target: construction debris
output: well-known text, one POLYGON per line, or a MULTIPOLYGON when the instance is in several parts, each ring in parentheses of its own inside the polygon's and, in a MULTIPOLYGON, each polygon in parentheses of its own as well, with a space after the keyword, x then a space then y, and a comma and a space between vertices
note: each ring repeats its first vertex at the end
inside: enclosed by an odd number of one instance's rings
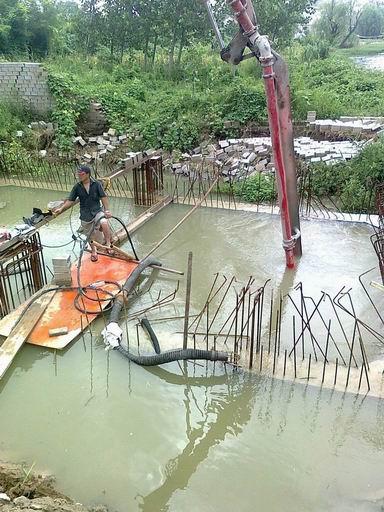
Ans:
MULTIPOLYGON (((86 152, 81 155, 81 160, 90 163, 93 161, 100 161, 106 158, 110 154, 114 153, 121 146, 127 143, 128 138, 128 134, 117 134, 116 130, 112 128, 98 136, 84 137, 80 136, 74 137, 73 142, 78 147, 86 152)), ((130 158, 139 154, 134 152, 126 152, 126 157, 130 158)))

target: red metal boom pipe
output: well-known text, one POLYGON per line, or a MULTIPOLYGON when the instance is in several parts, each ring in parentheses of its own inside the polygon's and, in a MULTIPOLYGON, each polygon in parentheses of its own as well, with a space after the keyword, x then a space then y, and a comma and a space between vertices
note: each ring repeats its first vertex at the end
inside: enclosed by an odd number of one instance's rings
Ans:
POLYGON ((269 121, 274 161, 277 172, 278 195, 283 235, 283 245, 286 255, 286 263, 288 268, 294 268, 295 263, 294 254, 294 241, 292 237, 292 233, 287 196, 287 192, 286 175, 280 137, 280 131, 279 118, 277 108, 276 90, 274 80, 273 66, 270 64, 263 66, 263 75, 266 92, 269 121))
POLYGON ((238 22, 241 26, 247 36, 248 36, 257 31, 257 29, 252 20, 251 20, 247 11, 247 4, 246 0, 244 2, 244 4, 242 0, 228 0, 229 5, 231 6, 233 10, 238 22))
MULTIPOLYGON (((275 83, 273 67, 273 57, 269 48, 266 56, 260 55, 259 59, 263 67, 263 75, 267 99, 268 114, 274 160, 277 172, 278 193, 283 235, 283 245, 286 256, 286 263, 288 268, 293 268, 295 264, 294 253, 294 248, 295 242, 292 236, 291 224, 287 196, 287 190, 286 175, 281 144, 279 118, 277 106, 276 88, 275 83)), ((249 39, 254 46, 259 36, 257 28, 251 19, 249 14, 252 12, 246 0, 229 0, 228 3, 232 8, 239 24, 240 24, 245 34, 249 39)))

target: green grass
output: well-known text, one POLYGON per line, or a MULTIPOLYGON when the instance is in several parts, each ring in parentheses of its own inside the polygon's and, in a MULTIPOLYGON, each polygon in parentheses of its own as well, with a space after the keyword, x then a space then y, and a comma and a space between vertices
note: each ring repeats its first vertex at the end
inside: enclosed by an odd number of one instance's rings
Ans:
POLYGON ((339 49, 335 51, 336 55, 352 57, 365 56, 371 56, 380 53, 384 52, 384 39, 380 40, 360 40, 359 45, 351 48, 343 49, 339 49))

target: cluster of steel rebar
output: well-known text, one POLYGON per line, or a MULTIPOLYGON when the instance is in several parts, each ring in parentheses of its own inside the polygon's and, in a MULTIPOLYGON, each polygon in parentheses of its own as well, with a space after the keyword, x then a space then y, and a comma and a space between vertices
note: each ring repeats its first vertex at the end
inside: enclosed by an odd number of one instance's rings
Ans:
MULTIPOLYGON (((204 196, 214 177, 219 176, 219 181, 205 201, 204 206, 223 208, 236 209, 236 203, 241 201, 246 203, 249 189, 248 179, 252 177, 252 204, 256 206, 256 211, 268 213, 278 213, 276 182, 272 182, 272 189, 266 193, 262 172, 244 172, 241 177, 233 176, 221 176, 219 167, 211 160, 202 158, 199 162, 189 161, 184 164, 185 173, 168 174, 165 180, 165 187, 168 194, 172 196, 175 202, 181 204, 195 204, 204 196)), ((300 216, 327 219, 340 219, 349 220, 353 218, 339 194, 318 193, 318 188, 314 182, 315 170, 303 164, 298 166, 298 191, 300 216)), ((375 191, 373 187, 367 187, 359 209, 359 217, 377 213, 377 206, 375 206, 375 191)))
POLYGON ((219 208, 236 209, 236 201, 234 191, 233 180, 229 179, 225 182, 222 176, 218 181, 218 167, 211 163, 207 163, 203 160, 201 164, 193 167, 186 177, 177 173, 176 175, 170 174, 164 181, 164 187, 167 192, 173 199, 173 203, 182 204, 195 205, 204 197, 203 206, 219 208), (217 182, 207 196, 207 192, 211 187, 214 181, 217 182))
MULTIPOLYGON (((352 218, 351 213, 347 213, 349 210, 352 198, 342 196, 335 191, 333 194, 323 191, 319 195, 319 187, 314 184, 318 170, 302 162, 298 162, 297 166, 298 176, 298 190, 300 206, 300 216, 324 218, 325 219, 339 218, 347 220, 352 218), (344 202, 347 198, 347 203, 344 202)), ((375 203, 375 188, 367 185, 362 198, 359 199, 358 212, 359 218, 363 215, 376 214, 377 210, 375 203)))
POLYGON ((67 161, 59 163, 42 160, 38 161, 31 159, 19 152, 16 158, 5 143, 0 148, 0 180, 5 184, 15 185, 32 188, 41 188, 42 184, 47 189, 62 191, 67 191, 71 189, 74 183, 74 178, 76 170, 76 163, 67 161))
POLYGON ((159 200, 159 194, 163 193, 163 171, 162 158, 159 156, 146 161, 139 166, 133 168, 133 189, 134 193, 133 195, 135 204, 146 206, 150 206, 159 200))
POLYGON ((300 370, 300 377, 308 380, 315 379, 323 384, 326 379, 331 380, 335 386, 343 379, 345 388, 350 385, 351 372, 359 371, 358 380, 358 390, 365 383, 366 389, 370 390, 369 364, 364 340, 372 339, 384 344, 384 334, 357 316, 351 292, 343 287, 333 296, 323 291, 317 298, 305 294, 303 284, 299 283, 292 292, 285 295, 275 295, 268 280, 260 287, 255 287, 255 279, 251 276, 245 284, 240 285, 234 277, 228 279, 225 275, 216 274, 205 302, 200 312, 189 325, 188 332, 195 346, 204 345, 208 348, 229 350, 231 355, 230 360, 233 364, 284 378, 289 373, 290 377, 297 378, 300 370))
POLYGON ((384 285, 384 184, 380 184, 376 189, 376 206, 378 214, 378 225, 373 225, 375 233, 370 238, 375 251, 378 258, 380 271, 382 279, 384 285))
MULTIPOLYGON (((136 204, 150 206, 156 200, 157 194, 165 192, 172 196, 175 203, 186 204, 195 204, 205 194, 214 178, 220 175, 220 170, 213 160, 207 158, 197 162, 190 161, 185 164, 188 168, 187 175, 167 173, 163 175, 163 166, 161 158, 155 157, 132 168, 132 172, 121 172, 125 164, 103 162, 102 165, 96 162, 92 165, 95 177, 99 179, 111 177, 108 193, 113 197, 134 198, 136 204)), ((48 189, 67 191, 73 187, 77 161, 65 161, 57 163, 46 160, 37 161, 18 155, 16 166, 14 157, 7 145, 3 144, 0 151, 0 180, 4 183, 14 184, 29 187, 40 187, 43 183, 48 189)), ((204 206, 223 208, 236 209, 236 199, 243 198, 247 185, 247 178, 253 177, 252 186, 254 199, 252 203, 256 205, 256 210, 273 213, 278 213, 276 185, 266 198, 263 186, 263 173, 253 171, 242 175, 240 179, 235 176, 221 176, 217 184, 205 201, 204 206)), ((300 204, 300 215, 327 219, 338 218, 349 218, 340 195, 322 194, 317 193, 314 181, 315 170, 302 162, 298 167, 298 193, 300 204)), ((377 188, 378 192, 375 206, 375 187, 367 186, 359 211, 362 215, 378 213, 379 208, 383 203, 383 186, 377 188)))
MULTIPOLYGON (((95 178, 100 180, 109 179, 104 183, 108 183, 108 194, 112 197, 133 198, 137 205, 151 206, 163 192, 163 165, 161 155, 156 155, 142 163, 138 160, 137 164, 127 166, 128 162, 122 161, 119 165, 105 162, 101 165, 96 162, 91 166, 95 178)), ((16 159, 5 143, 0 148, 0 181, 5 184, 15 185, 32 188, 39 188, 43 185, 46 189, 66 192, 72 188, 76 180, 76 171, 79 164, 75 161, 54 162, 42 159, 38 161, 18 154, 16 159)))
POLYGON ((42 248, 38 232, 24 238, 13 245, 7 250, 0 252, 0 318, 9 313, 34 293, 38 291, 47 282, 42 248))

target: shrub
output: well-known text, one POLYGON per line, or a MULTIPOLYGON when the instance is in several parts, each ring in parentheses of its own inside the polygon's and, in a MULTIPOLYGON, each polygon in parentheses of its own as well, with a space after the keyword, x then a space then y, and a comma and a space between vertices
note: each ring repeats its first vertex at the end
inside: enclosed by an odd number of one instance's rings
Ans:
POLYGON ((311 192, 319 197, 332 196, 340 202, 340 206, 344 211, 357 212, 369 209, 374 206, 374 195, 375 187, 380 183, 384 182, 384 141, 380 140, 378 142, 367 144, 360 154, 348 162, 343 162, 330 166, 323 164, 315 164, 311 166, 311 192))
POLYGON ((242 182, 235 183, 234 188, 234 193, 241 199, 250 202, 271 202, 275 200, 277 196, 277 193, 275 189, 274 177, 260 173, 247 178, 242 182))
POLYGON ((10 103, 0 102, 0 140, 9 141, 15 136, 16 131, 21 130, 25 132, 26 130, 26 126, 31 120, 31 114, 22 104, 16 103, 10 103))
POLYGON ((48 80, 50 90, 55 100, 55 106, 52 115, 52 119, 56 122, 58 127, 56 131, 56 142, 59 149, 64 152, 71 152, 73 145, 72 140, 76 133, 76 122, 80 116, 89 106, 89 98, 79 84, 75 79, 71 79, 65 75, 61 74, 56 74, 50 73, 48 80))
POLYGON ((303 51, 303 57, 306 62, 317 60, 322 60, 328 58, 330 53, 330 45, 325 39, 321 39, 313 36, 308 36, 302 41, 303 51))

